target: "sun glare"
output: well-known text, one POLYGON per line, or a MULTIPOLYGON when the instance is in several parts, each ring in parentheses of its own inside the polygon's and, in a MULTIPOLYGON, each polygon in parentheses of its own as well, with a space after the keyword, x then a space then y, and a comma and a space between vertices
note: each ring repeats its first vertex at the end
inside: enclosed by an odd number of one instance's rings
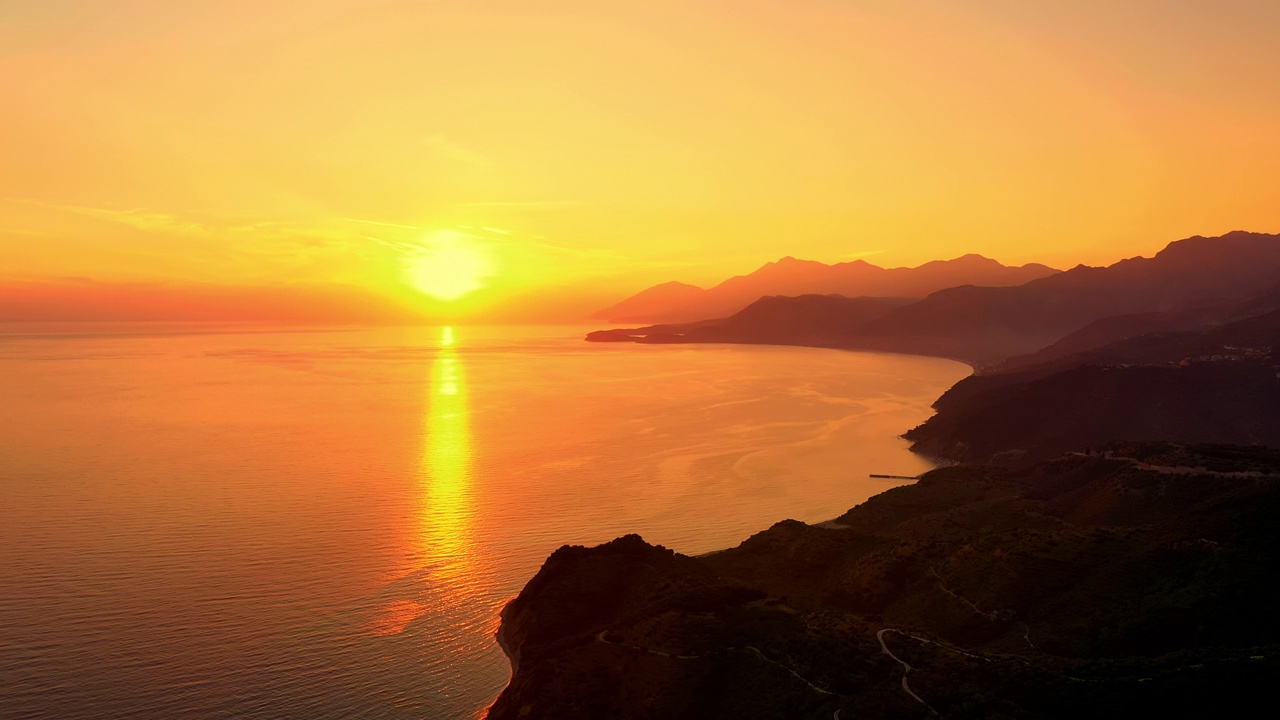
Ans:
POLYGON ((406 272, 409 283, 418 290, 439 300, 454 301, 485 286, 485 278, 489 276, 491 268, 488 256, 478 249, 460 244, 450 244, 420 253, 409 258, 407 263, 406 272))

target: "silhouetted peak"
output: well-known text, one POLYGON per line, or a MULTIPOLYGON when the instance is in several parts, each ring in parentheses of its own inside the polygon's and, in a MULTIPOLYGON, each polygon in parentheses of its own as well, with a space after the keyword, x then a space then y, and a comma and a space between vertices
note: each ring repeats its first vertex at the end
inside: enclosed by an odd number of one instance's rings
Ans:
POLYGON ((1156 258, 1218 252, 1247 247, 1256 247, 1270 242, 1280 248, 1280 235, 1235 230, 1216 237, 1208 237, 1197 235, 1172 242, 1156 254, 1156 258))
POLYGON ((671 555, 672 551, 660 545, 652 545, 648 543, 638 534, 633 533, 619 537, 600 546, 600 549, 620 554, 633 555, 655 554, 660 555, 671 555))
POLYGON ((991 264, 999 264, 998 261, 992 259, 976 253, 969 253, 954 259, 952 262, 976 263, 991 264))
POLYGON ((998 261, 976 253, 971 253, 947 260, 936 260, 925 263, 917 268, 932 268, 937 269, 942 268, 950 270, 973 271, 989 269, 993 270, 1006 267, 998 261))
POLYGON ((767 264, 763 267, 794 268, 807 266, 826 265, 817 261, 800 259, 793 256, 786 256, 776 261, 767 264))

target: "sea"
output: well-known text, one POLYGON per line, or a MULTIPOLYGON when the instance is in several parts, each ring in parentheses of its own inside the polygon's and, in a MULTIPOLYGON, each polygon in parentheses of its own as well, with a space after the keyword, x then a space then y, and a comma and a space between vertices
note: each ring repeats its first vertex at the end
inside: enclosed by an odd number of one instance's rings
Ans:
POLYGON ((596 344, 584 342, 582 327, 272 328, 209 324, 0 324, 0 718, 19 719, 346 718, 468 719, 481 717, 509 680, 509 663, 495 640, 499 612, 561 544, 594 545, 630 532, 689 555, 730 547, 786 518, 820 523, 905 480, 869 478, 870 474, 914 476, 933 467, 898 436, 931 415, 930 404, 970 369, 949 360, 811 348, 766 346, 596 344))

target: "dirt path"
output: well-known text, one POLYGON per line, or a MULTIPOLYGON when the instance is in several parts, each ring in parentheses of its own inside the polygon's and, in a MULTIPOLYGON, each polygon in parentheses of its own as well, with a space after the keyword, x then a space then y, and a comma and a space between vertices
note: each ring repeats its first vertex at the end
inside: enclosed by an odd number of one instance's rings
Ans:
MULTIPOLYGON (((997 613, 982 611, 976 604, 947 587, 943 578, 932 566, 928 571, 937 581, 938 587, 944 592, 963 603, 974 613, 995 621, 1007 619, 1000 617, 997 613)), ((1023 628, 1023 638, 1030 649, 1036 649, 1030 638, 1030 627, 1025 621, 1018 621, 1023 628)))
POLYGON ((898 630, 890 628, 885 628, 880 630, 876 633, 876 637, 881 647, 883 654, 887 655, 893 660, 899 663, 903 668, 903 675, 901 680, 901 684, 904 691, 914 699, 926 707, 932 716, 936 717, 940 715, 924 700, 911 689, 908 682, 908 676, 912 669, 910 665, 895 655, 889 648, 884 638, 887 633, 893 632, 901 634, 906 634, 898 630))
MULTIPOLYGON (((701 659, 701 655, 679 655, 635 645, 630 645, 606 639, 607 629, 596 634, 595 639, 601 643, 614 645, 665 658, 685 660, 701 659)), ((814 691, 824 695, 838 697, 835 693, 820 687, 810 681, 788 666, 770 658, 757 648, 752 646, 745 646, 745 650, 750 651, 761 659, 784 670, 805 684, 814 691)), ((836 720, 838 720, 839 709, 836 713, 836 720)), ((726 648, 731 651, 739 648, 726 648)))

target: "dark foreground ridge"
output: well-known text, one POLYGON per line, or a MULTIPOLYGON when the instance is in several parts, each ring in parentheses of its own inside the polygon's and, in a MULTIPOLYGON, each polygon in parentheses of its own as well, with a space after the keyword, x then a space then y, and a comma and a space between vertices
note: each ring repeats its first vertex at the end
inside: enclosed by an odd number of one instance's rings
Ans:
POLYGON ((822 527, 784 520, 731 550, 692 559, 630 535, 595 548, 565 547, 555 552, 504 613, 502 640, 513 661, 514 678, 488 714, 490 718, 923 718, 1234 717, 1265 705, 1280 670, 1280 589, 1274 572, 1280 549, 1280 453, 1260 449, 1132 443, 1098 450, 1110 455, 1070 455, 1019 469, 960 465, 927 473, 918 483, 884 492, 822 527))

